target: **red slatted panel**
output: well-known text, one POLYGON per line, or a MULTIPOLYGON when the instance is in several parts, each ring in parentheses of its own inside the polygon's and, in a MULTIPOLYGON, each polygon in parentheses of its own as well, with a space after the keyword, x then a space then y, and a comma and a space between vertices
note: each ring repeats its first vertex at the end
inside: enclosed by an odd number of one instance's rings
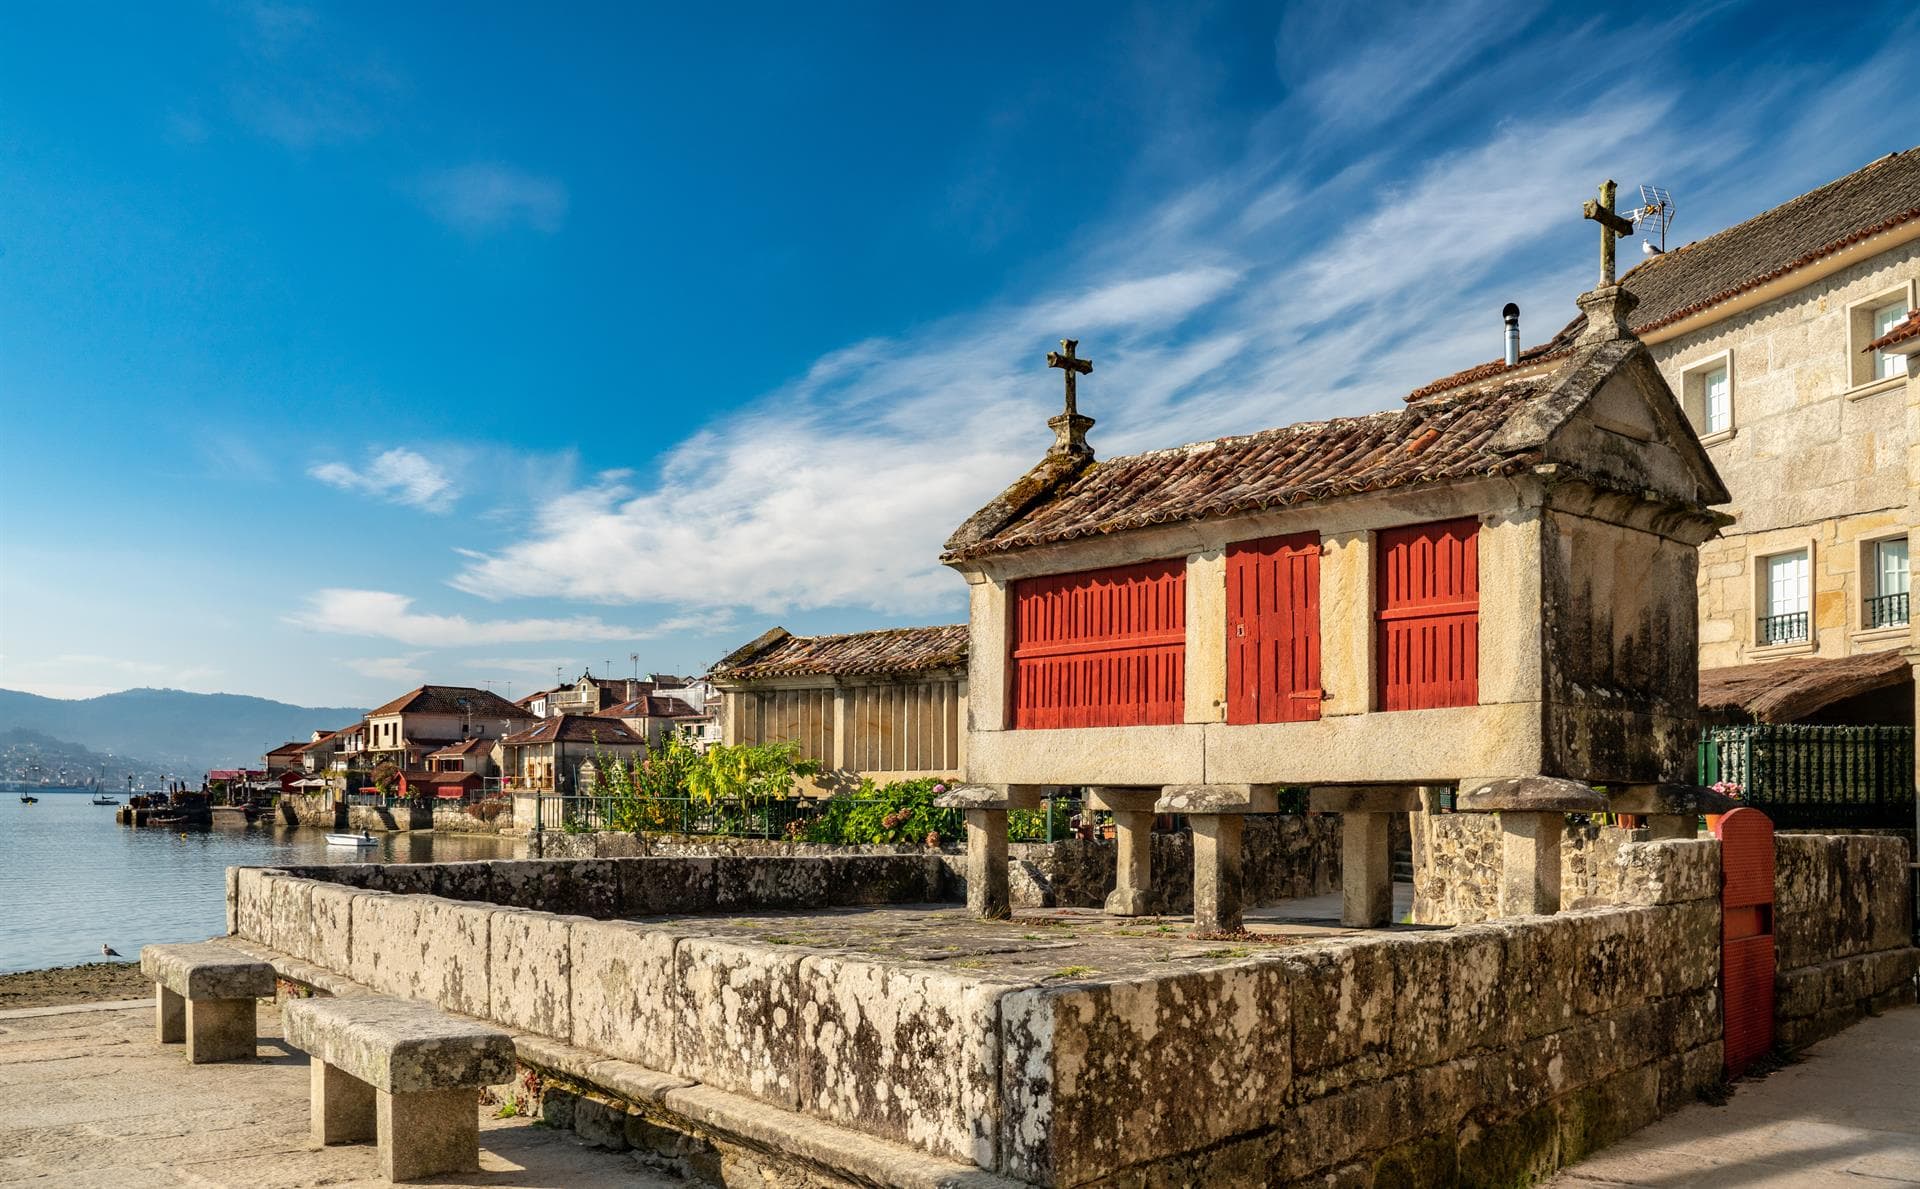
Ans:
POLYGON ((1772 1051, 1774 1041, 1774 1003, 1775 971, 1773 906, 1775 882, 1775 851, 1772 823, 1759 809, 1740 807, 1720 817, 1713 830, 1721 841, 1723 924, 1723 1060, 1730 1076, 1739 1076, 1752 1061, 1772 1051))
POLYGON ((1317 720, 1320 716, 1319 534, 1311 532, 1229 545, 1227 554, 1228 644, 1228 722, 1238 724, 1317 720))
POLYGON ((1117 568, 1021 580, 1013 584, 1014 623, 1011 644, 1013 679, 1011 726, 1016 729, 1174 724, 1184 720, 1185 560, 1168 560, 1117 568))
POLYGON ((1377 673, 1380 709, 1395 710, 1477 705, 1478 611, 1477 521, 1465 519, 1380 531, 1376 541, 1377 673))

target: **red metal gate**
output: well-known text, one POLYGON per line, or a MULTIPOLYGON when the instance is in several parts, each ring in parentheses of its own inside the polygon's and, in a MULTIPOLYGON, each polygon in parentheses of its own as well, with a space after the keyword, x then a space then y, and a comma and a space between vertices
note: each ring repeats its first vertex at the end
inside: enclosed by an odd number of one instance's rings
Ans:
POLYGON ((1759 810, 1742 806, 1721 817, 1713 830, 1721 841, 1723 924, 1723 961, 1722 994, 1724 1064, 1729 1076, 1739 1076, 1753 1060, 1770 1052, 1774 1042, 1774 988, 1775 966, 1774 931, 1775 848, 1772 822, 1759 810))
POLYGON ((1318 720, 1321 708, 1319 594, 1320 539, 1317 531, 1231 544, 1227 550, 1228 722, 1241 724, 1318 720))
POLYGON ((1377 659, 1378 703, 1383 711, 1474 705, 1478 703, 1477 678, 1478 610, 1477 521, 1466 519, 1383 530, 1376 537, 1377 659))
POLYGON ((1011 726, 1016 729, 1172 724, 1184 721, 1185 561, 1180 559, 1016 581, 1011 592, 1014 610, 1010 647, 1012 675, 1011 726))

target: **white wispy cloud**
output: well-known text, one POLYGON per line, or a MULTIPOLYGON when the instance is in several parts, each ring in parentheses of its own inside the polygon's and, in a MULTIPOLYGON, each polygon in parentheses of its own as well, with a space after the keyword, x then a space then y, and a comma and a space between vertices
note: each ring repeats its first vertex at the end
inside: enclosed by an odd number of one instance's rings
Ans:
POLYGON ((428 671, 418 663, 428 654, 421 652, 413 652, 401 656, 370 658, 351 658, 345 662, 348 668, 364 676, 379 680, 409 685, 424 682, 428 671))
POLYGON ((413 187, 416 196, 431 216, 466 234, 482 234, 521 225, 549 234, 560 231, 570 205, 567 187, 557 179, 537 175, 504 163, 486 161, 433 172, 422 176, 413 187))
POLYGON ((305 608, 287 617, 289 623, 312 630, 390 640, 421 649, 554 641, 629 640, 642 638, 649 633, 611 624, 593 616, 472 620, 463 615, 414 612, 414 599, 397 593, 375 590, 328 588, 308 596, 305 608))
POLYGON ((228 105, 235 120, 257 134, 298 152, 367 140, 382 129, 408 89, 405 78, 378 53, 335 34, 316 10, 299 4, 256 3, 240 6, 240 43, 246 57, 238 75, 228 87, 228 105))
POLYGON ((449 509, 458 497, 456 486, 444 467, 414 450, 396 447, 372 455, 366 464, 358 469, 341 462, 317 464, 308 470, 310 477, 340 489, 368 495, 394 503, 434 512, 443 512, 449 509))

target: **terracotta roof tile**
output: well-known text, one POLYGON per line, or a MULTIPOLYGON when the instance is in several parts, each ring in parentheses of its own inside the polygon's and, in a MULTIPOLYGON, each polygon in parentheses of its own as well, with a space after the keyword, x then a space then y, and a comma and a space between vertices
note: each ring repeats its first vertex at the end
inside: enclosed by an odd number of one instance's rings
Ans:
POLYGON ((502 742, 508 745, 543 744, 559 741, 566 742, 597 743, 605 745, 626 744, 638 745, 644 742, 617 719, 573 715, 569 714, 546 719, 524 730, 505 737, 502 742))
POLYGON ((860 675, 909 672, 965 666, 968 652, 968 625, 956 624, 809 637, 792 636, 778 627, 730 655, 713 668, 714 678, 736 680, 793 675, 860 675))
POLYGON ((1898 649, 1829 658, 1805 657, 1702 670, 1699 674, 1699 703, 1703 711, 1743 714, 1758 722, 1783 723, 1798 721, 1837 701, 1912 681, 1911 667, 1898 649))
MULTIPOLYGON (((1621 280, 1640 301, 1630 320, 1634 332, 1644 335, 1770 282, 1868 238, 1920 219, 1920 147, 1888 155, 1836 180, 1699 241, 1647 259, 1621 280)), ((1409 401, 1494 376, 1508 369, 1497 359, 1440 379, 1410 394, 1409 401)), ((1582 315, 1547 342, 1521 353, 1521 366, 1565 356, 1585 320, 1582 315)))
POLYGON ((1468 400, 1429 402, 1362 416, 1306 423, 1092 463, 1045 498, 984 539, 948 550, 946 558, 959 559, 1034 545, 1265 509, 1349 494, 1519 472, 1538 460, 1536 451, 1498 452, 1489 442, 1523 407, 1553 386, 1554 376, 1535 376, 1475 392, 1468 400))
POLYGON ((1868 344, 1862 351, 1875 351, 1912 340, 1920 337, 1920 309, 1916 309, 1909 314, 1906 320, 1896 325, 1885 335, 1868 344))
POLYGON ((476 718, 495 718, 524 719, 529 716, 525 710, 489 691, 477 688, 427 685, 417 688, 370 712, 369 717, 404 713, 469 714, 476 718))

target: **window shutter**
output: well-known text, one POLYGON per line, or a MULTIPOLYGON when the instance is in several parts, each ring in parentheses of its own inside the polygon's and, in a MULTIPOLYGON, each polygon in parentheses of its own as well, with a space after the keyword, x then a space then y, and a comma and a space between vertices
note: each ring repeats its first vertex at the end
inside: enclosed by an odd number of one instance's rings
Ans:
POLYGON ((1012 677, 1011 726, 1015 729, 1122 726, 1178 723, 1184 720, 1185 608, 1186 566, 1183 559, 1021 580, 1012 585, 1014 620, 1010 643, 1012 677))
POLYGON ((1466 519, 1380 531, 1376 539, 1376 658, 1379 708, 1387 711, 1477 705, 1478 613, 1477 521, 1466 519))

